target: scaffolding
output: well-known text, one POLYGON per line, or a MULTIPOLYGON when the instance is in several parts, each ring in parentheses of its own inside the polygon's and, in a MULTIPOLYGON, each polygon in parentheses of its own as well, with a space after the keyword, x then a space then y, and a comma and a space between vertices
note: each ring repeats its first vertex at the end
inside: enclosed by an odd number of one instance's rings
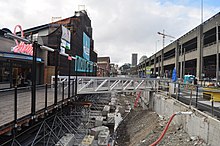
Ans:
POLYGON ((95 127, 95 122, 94 117, 98 116, 102 116, 102 110, 105 105, 109 103, 112 94, 90 94, 86 95, 78 96, 75 101, 69 102, 67 106, 61 106, 56 109, 53 113, 45 115, 46 118, 42 119, 38 119, 38 121, 34 123, 29 123, 30 127, 20 133, 18 129, 13 130, 13 138, 2 145, 20 146, 24 145, 37 146, 50 146, 54 145, 65 146, 64 140, 62 141, 63 137, 69 137, 70 141, 72 142, 74 146, 80 144, 85 136, 89 136, 91 128, 95 127))

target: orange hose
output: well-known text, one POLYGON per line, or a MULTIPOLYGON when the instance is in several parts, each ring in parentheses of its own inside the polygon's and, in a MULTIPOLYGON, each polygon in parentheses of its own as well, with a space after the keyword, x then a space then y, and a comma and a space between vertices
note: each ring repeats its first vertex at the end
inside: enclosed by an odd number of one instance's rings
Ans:
POLYGON ((173 114, 170 118, 165 128, 158 139, 153 143, 149 146, 155 146, 161 141, 165 134, 168 129, 169 126, 172 120, 176 114, 173 114))

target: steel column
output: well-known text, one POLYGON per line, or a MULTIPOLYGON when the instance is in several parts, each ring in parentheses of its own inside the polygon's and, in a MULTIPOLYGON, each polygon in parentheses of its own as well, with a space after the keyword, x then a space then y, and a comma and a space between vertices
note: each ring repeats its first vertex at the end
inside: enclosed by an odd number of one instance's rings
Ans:
POLYGON ((17 122, 17 86, 15 86, 14 92, 15 90, 14 95, 14 123, 16 126, 17 122))
POLYGON ((219 80, 219 37, 218 28, 218 24, 216 21, 216 80, 217 84, 219 80))
POLYGON ((78 58, 76 56, 75 65, 76 65, 75 72, 75 96, 77 96, 77 85, 78 81, 77 83, 78 70, 78 58))
POLYGON ((68 98, 70 98, 70 83, 71 69, 71 60, 68 60, 68 64, 69 62, 68 67, 68 98))
POLYGON ((55 51, 55 82, 54 89, 55 87, 54 94, 54 104, 56 107, 57 103, 57 96, 58 90, 57 92, 58 84, 58 58, 59 56, 57 48, 55 51))
POLYGON ((33 43, 33 53, 32 68, 32 91, 31 106, 31 112, 32 116, 34 116, 36 111, 36 67, 38 66, 36 66, 37 50, 38 45, 36 41, 33 43))
POLYGON ((48 98, 47 93, 47 87, 48 87, 46 83, 45 86, 45 111, 47 111, 47 96, 48 98))

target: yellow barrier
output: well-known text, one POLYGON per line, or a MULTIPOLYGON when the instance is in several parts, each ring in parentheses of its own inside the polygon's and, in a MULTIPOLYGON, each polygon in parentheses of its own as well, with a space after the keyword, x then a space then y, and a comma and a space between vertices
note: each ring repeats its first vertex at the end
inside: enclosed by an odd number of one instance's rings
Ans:
POLYGON ((220 101, 220 89, 218 88, 202 88, 204 89, 203 94, 203 98, 210 100, 213 98, 213 101, 220 101))

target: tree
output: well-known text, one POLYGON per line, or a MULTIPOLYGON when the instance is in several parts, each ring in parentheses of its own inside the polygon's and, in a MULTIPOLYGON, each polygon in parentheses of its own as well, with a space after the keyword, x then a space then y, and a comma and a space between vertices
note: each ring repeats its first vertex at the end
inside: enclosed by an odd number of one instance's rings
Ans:
POLYGON ((121 70, 121 74, 123 75, 127 75, 127 74, 131 67, 131 64, 127 63, 126 63, 120 67, 119 70, 121 70))

